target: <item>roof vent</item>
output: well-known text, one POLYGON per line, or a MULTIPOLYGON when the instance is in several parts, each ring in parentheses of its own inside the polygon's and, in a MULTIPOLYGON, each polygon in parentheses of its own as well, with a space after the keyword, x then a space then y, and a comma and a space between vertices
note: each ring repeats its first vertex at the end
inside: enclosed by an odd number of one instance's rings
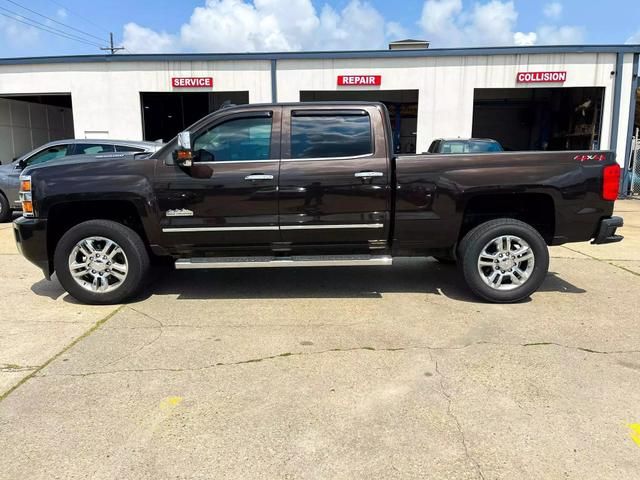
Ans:
POLYGON ((429 48, 429 42, 424 40, 408 39, 403 39, 405 40, 400 40, 389 43, 389 50, 414 50, 425 49, 429 48))

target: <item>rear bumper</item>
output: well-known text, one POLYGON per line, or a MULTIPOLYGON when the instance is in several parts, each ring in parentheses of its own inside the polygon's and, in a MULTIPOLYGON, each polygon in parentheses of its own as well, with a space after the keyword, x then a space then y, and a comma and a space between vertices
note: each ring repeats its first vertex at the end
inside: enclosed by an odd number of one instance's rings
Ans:
POLYGON ((43 271, 45 278, 50 279, 52 273, 47 248, 47 221, 43 219, 39 219, 20 217, 13 224, 13 230, 18 250, 24 257, 43 271))
POLYGON ((612 217, 607 219, 602 219, 599 226, 596 237, 592 240, 591 244, 604 244, 617 242, 621 241, 624 237, 620 235, 616 235, 616 229, 623 226, 623 217, 612 217))

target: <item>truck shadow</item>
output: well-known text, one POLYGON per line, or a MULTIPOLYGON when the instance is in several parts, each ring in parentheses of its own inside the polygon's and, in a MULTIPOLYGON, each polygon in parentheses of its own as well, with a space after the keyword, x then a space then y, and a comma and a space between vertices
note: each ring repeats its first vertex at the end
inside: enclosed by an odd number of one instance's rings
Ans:
MULTIPOLYGON (((434 294, 465 302, 478 303, 484 302, 469 291, 455 266, 443 265, 428 259, 398 260, 391 267, 359 267, 260 269, 241 269, 174 271, 169 268, 159 268, 153 272, 151 284, 133 302, 139 302, 156 295, 176 295, 179 300, 235 299, 366 298, 379 298, 388 293, 401 293, 434 294)), ((564 280, 554 272, 550 272, 538 291, 579 294, 587 291, 564 280)), ((64 301, 76 303, 74 299, 66 294, 55 277, 51 283, 43 279, 32 286, 32 292, 56 300, 62 296, 64 301)))

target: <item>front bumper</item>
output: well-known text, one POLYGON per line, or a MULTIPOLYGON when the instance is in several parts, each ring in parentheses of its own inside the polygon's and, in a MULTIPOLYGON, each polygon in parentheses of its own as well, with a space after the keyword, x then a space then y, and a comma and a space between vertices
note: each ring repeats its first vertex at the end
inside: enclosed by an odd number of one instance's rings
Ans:
POLYGON ((52 272, 52 268, 48 253, 47 244, 47 221, 43 219, 21 217, 13 222, 13 230, 18 250, 26 259, 40 268, 43 272, 45 278, 50 279, 52 272))
POLYGON ((620 242, 624 237, 620 235, 616 235, 616 229, 623 226, 624 222, 622 217, 612 217, 610 218, 601 220, 596 237, 592 240, 591 244, 605 244, 609 243, 620 242))

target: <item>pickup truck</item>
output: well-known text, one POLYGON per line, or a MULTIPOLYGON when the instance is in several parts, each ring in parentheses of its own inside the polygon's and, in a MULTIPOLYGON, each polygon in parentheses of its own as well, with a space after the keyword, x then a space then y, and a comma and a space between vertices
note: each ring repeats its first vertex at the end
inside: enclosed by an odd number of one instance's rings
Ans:
POLYGON ((549 266, 548 246, 590 240, 597 244, 621 241, 615 230, 623 224, 622 218, 612 216, 621 172, 611 151, 533 152, 393 156, 391 125, 385 106, 379 103, 332 102, 328 103, 260 104, 224 108, 200 120, 147 159, 79 157, 25 169, 20 182, 23 216, 13 223, 19 250, 49 278, 55 271, 62 286, 79 301, 92 304, 122 303, 136 294, 144 283, 153 258, 170 258, 176 269, 390 265, 395 257, 432 256, 444 262, 457 263, 471 291, 486 300, 505 303, 525 299, 542 284, 549 266))

